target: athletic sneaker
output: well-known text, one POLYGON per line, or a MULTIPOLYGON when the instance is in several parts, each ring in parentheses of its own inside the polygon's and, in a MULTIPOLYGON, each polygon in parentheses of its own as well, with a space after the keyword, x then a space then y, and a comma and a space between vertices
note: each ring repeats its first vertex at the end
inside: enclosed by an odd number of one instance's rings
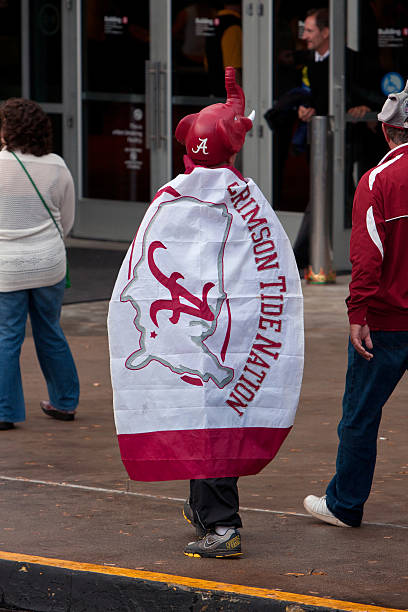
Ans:
POLYGON ((236 557, 241 555, 241 539, 239 531, 233 528, 229 528, 224 535, 219 535, 213 531, 209 531, 205 536, 197 541, 189 543, 184 550, 184 554, 191 557, 221 558, 230 557, 236 557))
POLYGON ((190 504, 189 499, 184 502, 183 511, 183 515, 186 521, 196 528, 196 532, 197 538, 201 539, 206 534, 206 530, 200 524, 196 522, 194 518, 194 514, 190 504))
POLYGON ((328 509, 326 501, 326 496, 319 497, 312 495, 310 495, 305 498, 303 503, 304 507, 311 515, 320 520, 340 527, 352 527, 339 519, 328 509))

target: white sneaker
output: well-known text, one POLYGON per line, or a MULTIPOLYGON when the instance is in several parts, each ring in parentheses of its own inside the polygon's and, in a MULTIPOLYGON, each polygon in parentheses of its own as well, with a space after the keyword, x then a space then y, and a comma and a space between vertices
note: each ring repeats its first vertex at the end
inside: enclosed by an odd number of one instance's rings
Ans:
POLYGON ((311 515, 320 520, 331 524, 336 526, 343 527, 351 527, 336 517, 328 508, 326 502, 326 496, 318 497, 314 495, 309 495, 304 499, 303 503, 304 507, 311 515))

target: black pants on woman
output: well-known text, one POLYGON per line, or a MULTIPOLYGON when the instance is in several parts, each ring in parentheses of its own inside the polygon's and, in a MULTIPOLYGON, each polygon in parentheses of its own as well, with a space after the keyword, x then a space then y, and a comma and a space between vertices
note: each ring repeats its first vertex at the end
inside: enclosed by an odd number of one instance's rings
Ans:
POLYGON ((224 526, 237 528, 242 527, 241 519, 238 513, 239 509, 239 498, 237 482, 238 477, 226 477, 224 478, 202 479, 190 480, 190 504, 194 514, 194 518, 196 522, 206 529, 213 529, 217 526, 224 526))

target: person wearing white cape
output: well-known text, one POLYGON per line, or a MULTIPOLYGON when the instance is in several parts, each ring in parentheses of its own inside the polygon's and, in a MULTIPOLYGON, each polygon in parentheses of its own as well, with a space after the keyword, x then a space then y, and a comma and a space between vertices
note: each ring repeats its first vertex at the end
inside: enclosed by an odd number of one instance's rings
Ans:
POLYGON ((174 137, 186 147, 185 172, 159 189, 143 220, 118 274, 109 309, 108 323, 115 419, 122 459, 131 479, 146 481, 190 479, 190 494, 182 509, 185 519, 196 527, 198 538, 183 550, 190 557, 224 557, 241 555, 238 477, 258 473, 274 457, 292 427, 298 403, 303 369, 303 303, 299 275, 290 242, 270 205, 252 179, 245 179, 234 167, 235 158, 253 124, 254 114, 244 117, 245 95, 235 80, 234 68, 225 68, 227 99, 180 120, 174 137))

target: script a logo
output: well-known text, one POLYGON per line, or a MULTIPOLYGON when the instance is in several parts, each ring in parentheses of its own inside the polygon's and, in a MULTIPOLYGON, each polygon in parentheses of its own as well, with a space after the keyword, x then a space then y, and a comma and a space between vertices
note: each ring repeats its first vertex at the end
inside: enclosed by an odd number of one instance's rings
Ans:
POLYGON ((214 283, 206 283, 203 288, 202 293, 202 300, 196 297, 178 282, 185 277, 180 273, 174 272, 168 277, 160 271, 155 262, 153 256, 155 250, 160 248, 166 249, 162 242, 156 241, 149 246, 148 253, 148 263, 150 270, 159 283, 168 289, 171 294, 171 300, 157 300, 153 302, 150 307, 150 317, 153 323, 158 327, 157 314, 159 310, 172 310, 173 313, 169 320, 172 324, 178 324, 181 312, 207 321, 214 321, 214 315, 210 309, 207 302, 207 296, 214 283), (180 296, 193 305, 191 306, 183 305, 180 301, 180 296))
POLYGON ((201 150, 205 156, 209 154, 207 150, 207 142, 208 138, 199 138, 200 142, 200 143, 194 150, 192 147, 192 152, 196 154, 201 150))
MULTIPOLYGON (((232 218, 224 204, 216 205, 186 197, 182 197, 176 201, 162 203, 153 217, 143 237, 141 258, 133 269, 133 277, 122 291, 121 302, 130 301, 137 312, 134 324, 140 334, 139 343, 141 347, 126 358, 126 368, 139 371, 155 361, 179 375, 184 382, 201 387, 211 379, 219 388, 225 387, 234 375, 234 370, 224 364, 228 351, 231 326, 230 308, 224 286, 224 271, 223 264, 224 250, 232 218), (167 236, 170 226, 177 233, 177 240, 167 236), (212 241, 202 239, 211 234, 212 241)), ((156 376, 161 376, 156 367, 156 376)))

